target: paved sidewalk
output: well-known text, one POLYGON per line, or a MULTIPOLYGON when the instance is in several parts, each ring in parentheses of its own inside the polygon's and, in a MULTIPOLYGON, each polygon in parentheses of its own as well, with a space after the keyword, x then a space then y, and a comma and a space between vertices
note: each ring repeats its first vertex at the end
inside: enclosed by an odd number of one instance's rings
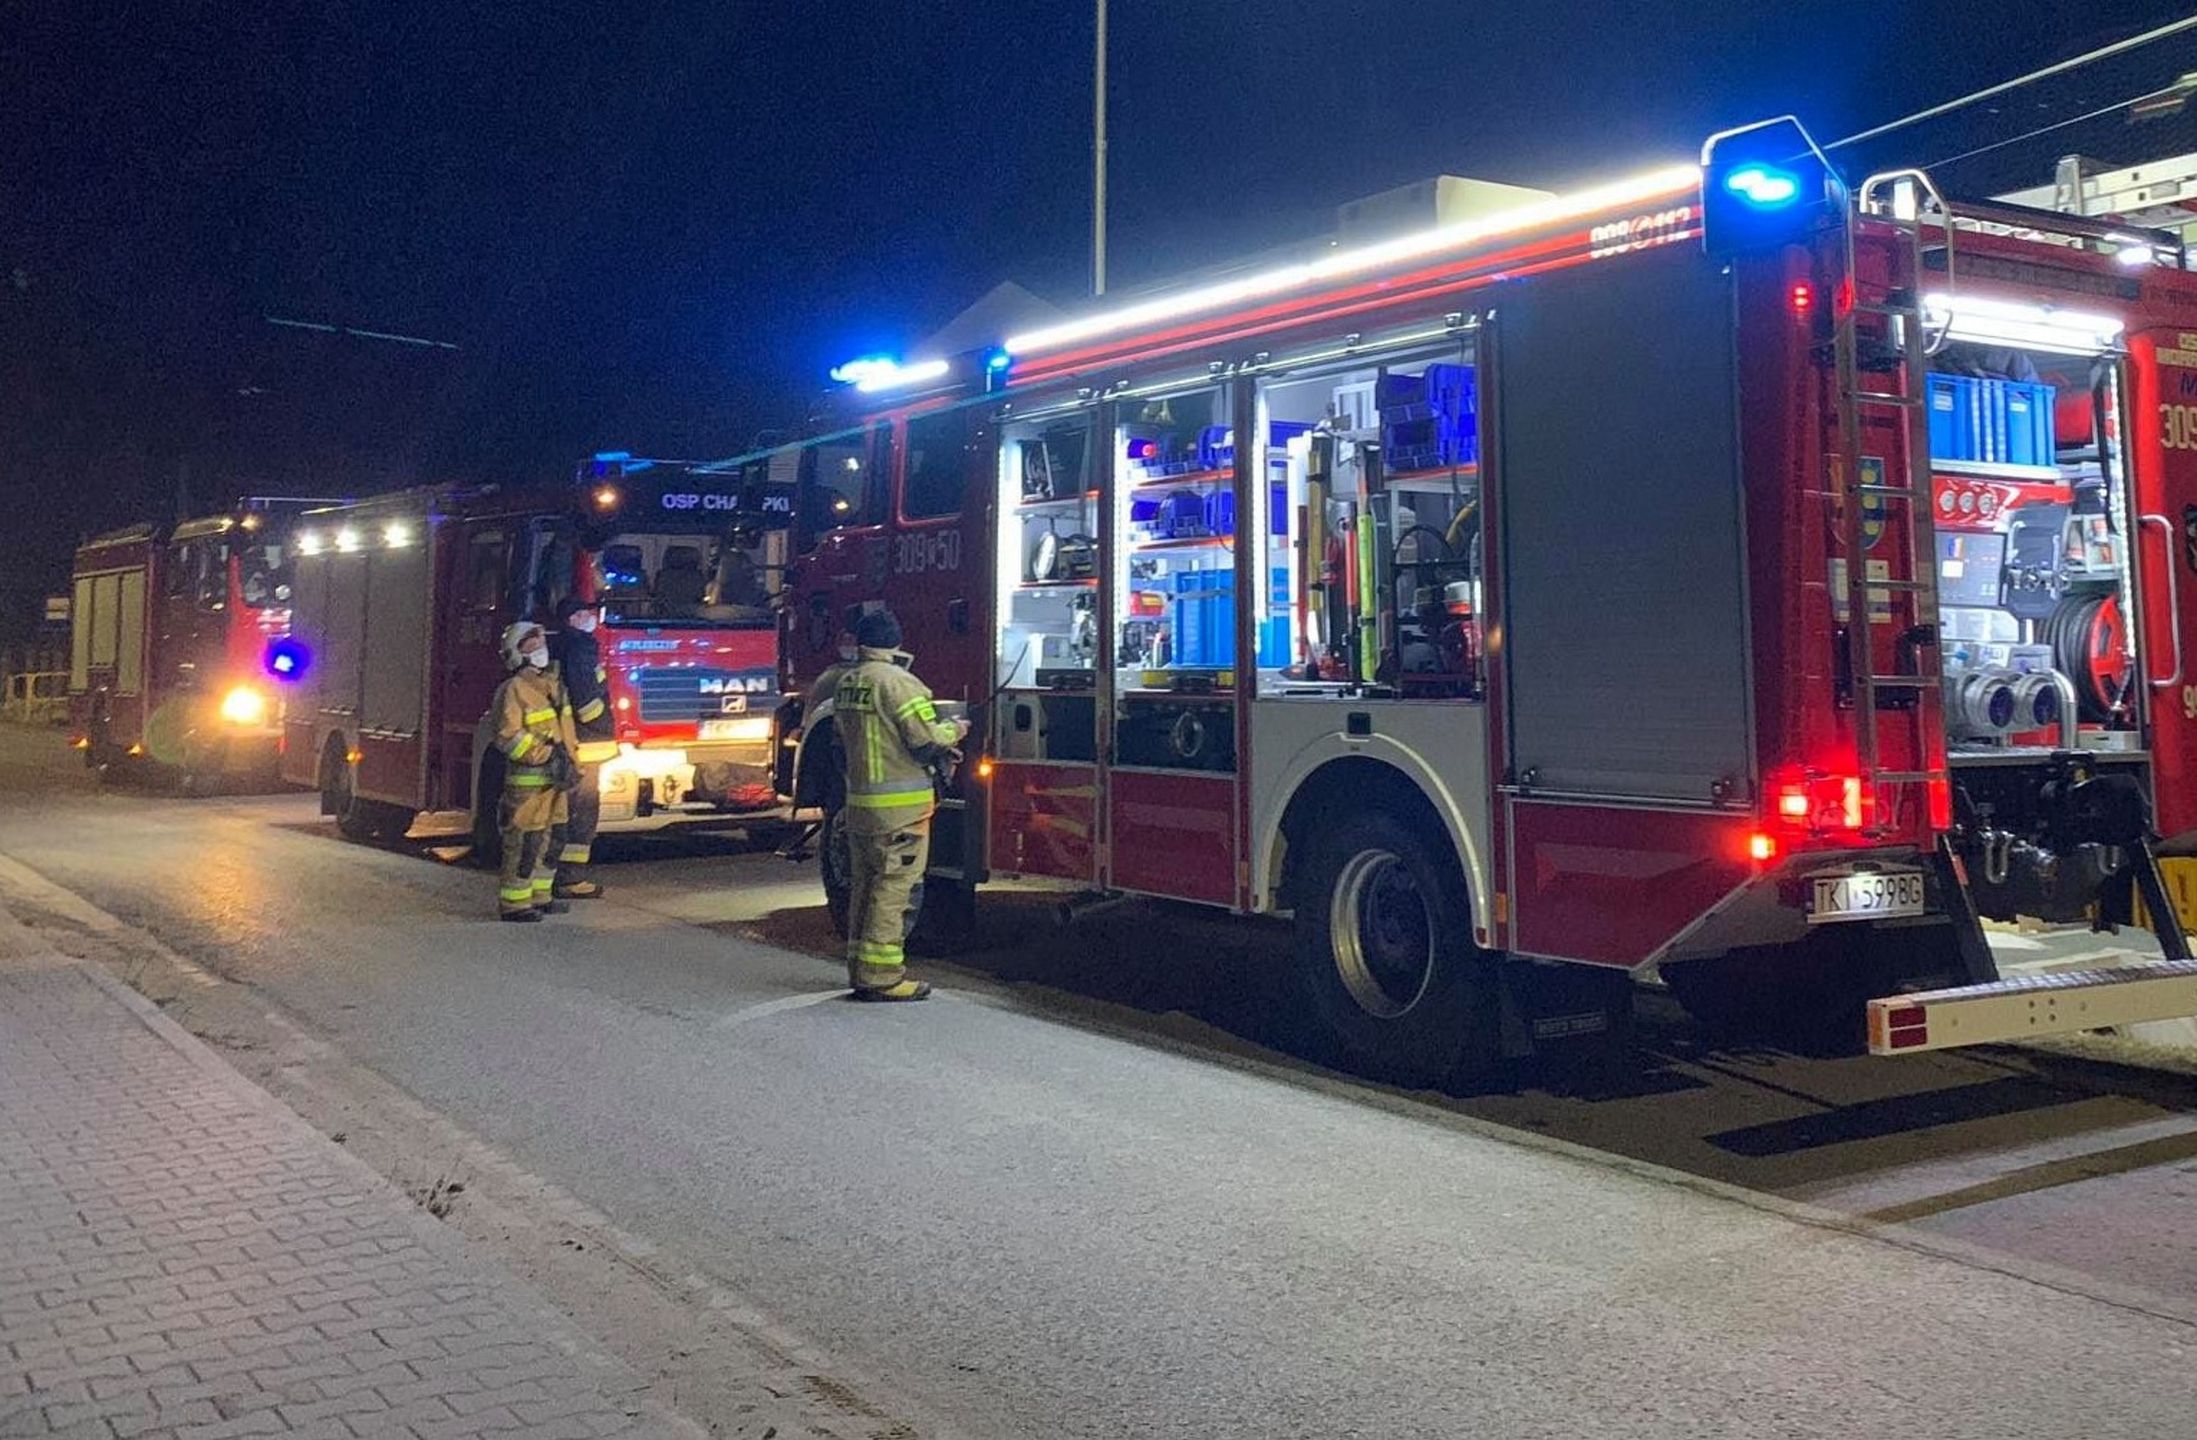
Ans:
POLYGON ((594 1350, 531 1290, 484 1260, 370 1170, 257 1089, 149 1004, 109 977, 52 953, 0 911, 0 1436, 466 1436, 501 1431, 536 1437, 693 1436, 700 1431, 642 1405, 633 1373, 594 1350))

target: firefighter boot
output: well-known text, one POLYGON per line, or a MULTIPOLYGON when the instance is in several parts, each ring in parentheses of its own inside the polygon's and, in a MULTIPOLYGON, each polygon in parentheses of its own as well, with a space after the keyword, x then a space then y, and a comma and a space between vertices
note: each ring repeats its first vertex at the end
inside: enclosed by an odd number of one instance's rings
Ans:
POLYGON ((928 982, 911 979, 904 979, 896 984, 886 987, 860 987, 851 991, 851 999, 864 1002, 895 1002, 918 1001, 928 998, 932 992, 932 987, 928 982))

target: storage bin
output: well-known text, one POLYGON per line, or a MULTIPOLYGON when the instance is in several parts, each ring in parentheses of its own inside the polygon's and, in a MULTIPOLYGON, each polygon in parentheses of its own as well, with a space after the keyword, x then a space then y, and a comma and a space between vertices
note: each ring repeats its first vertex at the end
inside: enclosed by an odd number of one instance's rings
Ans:
POLYGON ((1175 595, 1171 605, 1172 664, 1188 668, 1226 668, 1233 663, 1235 613, 1233 573, 1230 569, 1183 570, 1173 576, 1175 595))
POLYGON ((1971 462, 2047 466, 2056 463, 2055 387, 2047 384, 1934 373, 1928 376, 1927 395, 1931 454, 1934 459, 1971 462))

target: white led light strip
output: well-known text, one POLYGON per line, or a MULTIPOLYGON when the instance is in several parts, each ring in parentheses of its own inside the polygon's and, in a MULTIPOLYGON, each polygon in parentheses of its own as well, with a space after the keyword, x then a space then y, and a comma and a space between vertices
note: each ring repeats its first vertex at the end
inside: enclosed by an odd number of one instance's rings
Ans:
POLYGON ((2043 349, 2087 355, 2110 348, 2123 332, 2123 322, 2111 316, 1979 297, 1933 293, 1924 297, 1927 323, 1945 327, 1953 340, 2043 349))
POLYGON ((1506 235, 1699 189, 1700 167, 1682 164, 1509 210, 1482 219, 1462 222, 1250 276, 1176 294, 1009 337, 1003 348, 1018 357, 1273 295, 1318 282, 1369 272, 1506 235))

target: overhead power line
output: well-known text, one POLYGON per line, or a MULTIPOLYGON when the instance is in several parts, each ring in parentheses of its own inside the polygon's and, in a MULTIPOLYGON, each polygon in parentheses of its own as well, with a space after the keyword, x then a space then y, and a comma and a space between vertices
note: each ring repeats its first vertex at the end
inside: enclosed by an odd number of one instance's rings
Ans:
POLYGON ((1929 162, 1925 169, 1936 169, 2094 119, 2147 102, 2178 96, 2187 96, 2193 91, 2189 76, 2172 85, 2153 90, 2021 133, 1929 162))
POLYGON ((2067 72, 2189 30, 2197 28, 2197 15, 2192 15, 2044 68, 1830 143, 1825 149, 1838 149, 1870 140, 1904 127, 1937 117, 2049 77, 2067 72))
POLYGON ((449 342, 324 323, 265 316, 266 323, 277 327, 298 329, 357 338, 403 344, 415 347, 457 351, 460 347, 449 342))

